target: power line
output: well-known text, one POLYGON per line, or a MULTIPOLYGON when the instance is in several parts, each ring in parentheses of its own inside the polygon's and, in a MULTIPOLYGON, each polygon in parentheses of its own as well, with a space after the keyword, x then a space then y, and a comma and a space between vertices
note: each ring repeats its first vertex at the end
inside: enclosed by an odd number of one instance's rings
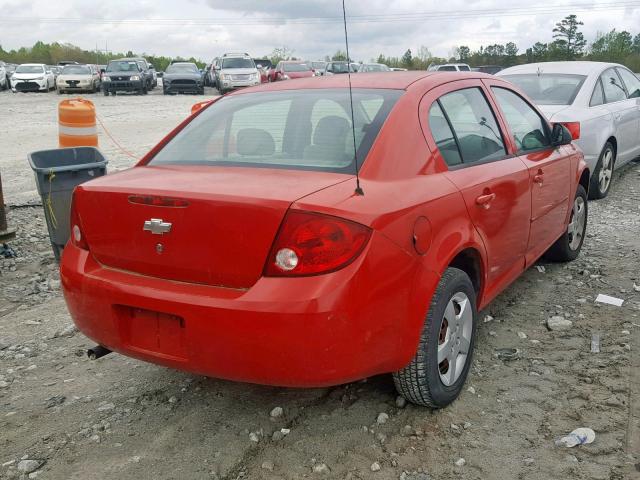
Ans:
MULTIPOLYGON (((453 20, 468 18, 544 15, 557 15, 568 13, 602 11, 616 11, 640 8, 640 0, 624 0, 622 1, 610 1, 596 4, 590 3, 576 3, 552 6, 530 6, 476 10, 438 11, 424 11, 408 13, 384 14, 352 15, 348 17, 350 23, 372 24, 377 23, 408 23, 453 20)), ((244 18, 157 18, 135 19, 80 18, 60 17, 0 17, 0 24, 27 23, 56 24, 79 24, 128 25, 151 24, 161 26, 178 26, 186 24, 200 26, 245 26, 291 24, 298 25, 306 25, 338 23, 342 22, 342 16, 326 16, 322 17, 265 17, 250 19, 244 18)))

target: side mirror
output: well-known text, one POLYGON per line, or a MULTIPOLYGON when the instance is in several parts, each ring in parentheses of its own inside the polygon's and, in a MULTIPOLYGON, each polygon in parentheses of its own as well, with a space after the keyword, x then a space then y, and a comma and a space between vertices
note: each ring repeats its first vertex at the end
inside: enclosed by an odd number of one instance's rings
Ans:
POLYGON ((261 64, 257 64, 256 67, 257 69, 261 69, 262 67, 262 65, 261 64))
POLYGON ((569 130, 563 125, 559 123, 554 123, 552 131, 552 145, 555 146, 567 145, 571 143, 573 139, 571 134, 569 130))

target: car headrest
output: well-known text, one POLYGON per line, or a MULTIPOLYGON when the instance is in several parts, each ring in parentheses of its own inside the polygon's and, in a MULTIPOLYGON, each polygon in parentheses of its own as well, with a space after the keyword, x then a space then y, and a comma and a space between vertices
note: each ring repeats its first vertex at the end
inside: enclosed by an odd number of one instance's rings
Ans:
POLYGON ((272 136, 266 130, 255 128, 246 128, 239 131, 237 135, 237 151, 240 155, 247 156, 269 156, 275 154, 275 142, 272 136))
POLYGON ((336 145, 334 144, 344 145, 346 141, 346 136, 350 130, 350 123, 344 118, 337 116, 326 116, 319 121, 314 131, 313 142, 316 145, 336 145))

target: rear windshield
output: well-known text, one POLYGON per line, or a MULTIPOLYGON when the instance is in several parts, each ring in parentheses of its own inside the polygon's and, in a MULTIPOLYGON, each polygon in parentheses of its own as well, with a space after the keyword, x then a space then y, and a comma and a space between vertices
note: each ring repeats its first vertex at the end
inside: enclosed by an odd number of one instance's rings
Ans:
POLYGON ((89 67, 85 66, 73 65, 68 65, 70 66, 65 66, 62 71, 63 76, 64 75, 71 75, 73 74, 86 75, 90 74, 90 70, 89 67))
MULTIPOLYGON (((149 165, 171 164, 208 165, 227 165, 312 170, 355 173, 354 142, 348 89, 311 89, 241 94, 223 98, 207 108, 183 129, 150 161, 149 165)), ((358 167, 363 162, 384 121, 403 91, 383 89, 353 89, 353 100, 358 167)))
POLYGON ((140 70, 137 61, 117 61, 115 62, 110 62, 107 68, 106 72, 139 72, 140 70))
POLYGON ((291 64, 285 63, 284 66, 284 71, 287 72, 301 72, 310 71, 310 67, 308 65, 304 64, 291 64))
POLYGON ((237 58, 227 58, 223 59, 222 64, 222 69, 241 68, 250 68, 252 69, 256 67, 253 60, 249 58, 241 58, 235 57, 237 58))
POLYGON ((568 105, 572 104, 587 76, 568 74, 562 74, 542 73, 540 74, 515 74, 501 76, 505 79, 511 82, 520 88, 538 105, 568 105))

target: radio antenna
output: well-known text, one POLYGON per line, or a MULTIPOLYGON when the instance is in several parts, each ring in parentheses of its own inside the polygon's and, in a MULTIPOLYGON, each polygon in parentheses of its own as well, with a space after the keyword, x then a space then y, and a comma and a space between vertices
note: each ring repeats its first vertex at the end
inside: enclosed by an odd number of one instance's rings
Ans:
POLYGON ((365 195, 360 185, 356 142, 355 119, 353 103, 353 96, 351 80, 351 61, 349 51, 348 37, 346 17, 346 13, 345 0, 342 0, 344 29, 347 61, 347 69, 349 93, 350 107, 351 116, 354 154, 354 159, 356 174, 356 187, 355 191, 356 195, 365 195))

